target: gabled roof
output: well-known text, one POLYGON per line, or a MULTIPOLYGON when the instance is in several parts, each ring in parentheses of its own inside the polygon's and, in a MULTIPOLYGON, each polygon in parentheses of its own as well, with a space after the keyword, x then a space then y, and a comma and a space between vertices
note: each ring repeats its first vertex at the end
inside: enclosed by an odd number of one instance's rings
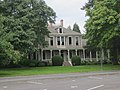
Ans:
POLYGON ((64 29, 63 30, 63 33, 66 34, 75 34, 79 35, 77 34, 81 35, 81 33, 76 32, 70 29, 64 27, 60 25, 58 26, 56 26, 48 27, 48 29, 50 32, 56 34, 54 33, 58 33, 57 29, 58 30, 60 28, 64 29))

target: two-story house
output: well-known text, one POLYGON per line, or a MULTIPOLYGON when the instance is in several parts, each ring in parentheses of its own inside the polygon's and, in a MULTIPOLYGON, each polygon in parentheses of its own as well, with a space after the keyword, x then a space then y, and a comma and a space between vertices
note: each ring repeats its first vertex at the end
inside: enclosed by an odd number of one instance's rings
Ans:
POLYGON ((85 47, 86 43, 87 40, 82 38, 83 36, 82 34, 74 31, 68 28, 64 28, 63 25, 63 20, 61 20, 60 23, 60 25, 55 26, 54 24, 54 27, 51 23, 48 28, 48 29, 50 32, 49 37, 46 37, 46 41, 48 41, 48 45, 49 43, 48 47, 42 48, 41 53, 41 59, 42 61, 51 60, 51 58, 55 55, 59 55, 63 57, 64 61, 69 61, 69 62, 71 61, 71 57, 75 55, 80 56, 82 60, 87 60, 85 59, 94 60, 92 59, 98 60, 99 56, 98 57, 98 52, 96 51, 89 51, 85 50, 84 45, 85 47))

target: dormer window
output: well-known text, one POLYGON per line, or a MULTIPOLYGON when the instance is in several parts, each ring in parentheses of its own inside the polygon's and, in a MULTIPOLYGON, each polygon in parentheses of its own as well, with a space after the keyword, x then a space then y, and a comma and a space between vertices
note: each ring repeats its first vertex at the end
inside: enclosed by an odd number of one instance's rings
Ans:
POLYGON ((59 28, 58 31, 58 33, 63 33, 63 29, 61 28, 59 28))

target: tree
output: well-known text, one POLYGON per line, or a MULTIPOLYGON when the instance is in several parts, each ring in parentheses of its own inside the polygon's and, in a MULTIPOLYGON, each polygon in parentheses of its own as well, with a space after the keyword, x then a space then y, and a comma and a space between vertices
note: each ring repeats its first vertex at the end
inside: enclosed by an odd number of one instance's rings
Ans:
MULTIPOLYGON (((1 15, 6 18, 1 22, 0 22, 3 26, 1 30, 5 33, 6 38, 9 38, 6 40, 10 45, 10 46, 13 51, 17 51, 20 52, 21 56, 24 56, 28 54, 29 53, 33 52, 38 49, 41 49, 37 47, 42 46, 44 46, 48 43, 46 42, 45 41, 45 36, 48 36, 49 32, 47 28, 47 22, 49 21, 54 22, 56 15, 52 8, 51 8, 48 6, 46 4, 43 0, 0 0, 0 15, 1 15)), ((6 42, 5 46, 7 44, 6 42)))
POLYGON ((72 30, 70 24, 67 29, 72 30))
POLYGON ((109 48, 111 51, 111 55, 113 63, 113 64, 117 64, 118 62, 118 51, 120 51, 119 45, 120 45, 119 43, 120 39, 120 9, 119 11, 120 5, 119 6, 120 0, 110 0, 112 1, 108 0, 89 0, 89 1, 83 8, 85 11, 86 9, 86 15, 90 17, 89 18, 86 23, 85 25, 86 31, 86 35, 88 39, 88 43, 90 46, 94 46, 96 48, 109 48))
POLYGON ((75 23, 73 26, 73 31, 75 31, 79 33, 81 33, 79 28, 78 24, 75 23))
POLYGON ((6 66, 10 64, 11 63, 17 63, 20 59, 20 55, 19 51, 14 50, 13 45, 11 45, 11 43, 9 41, 12 37, 13 34, 11 33, 6 33, 3 28, 4 27, 3 23, 5 19, 5 16, 4 18, 1 14, 0 17, 0 66, 6 66))

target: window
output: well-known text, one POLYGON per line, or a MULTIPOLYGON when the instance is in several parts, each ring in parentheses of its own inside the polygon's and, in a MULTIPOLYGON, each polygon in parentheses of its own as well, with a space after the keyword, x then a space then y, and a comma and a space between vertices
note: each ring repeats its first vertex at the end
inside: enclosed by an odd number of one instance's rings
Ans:
POLYGON ((50 37, 50 45, 53 46, 53 37, 50 37))
POLYGON ((61 37, 61 45, 64 45, 64 37, 61 37))
POLYGON ((69 37, 69 45, 73 44, 72 43, 72 37, 69 37))
POLYGON ((60 37, 57 37, 57 45, 60 45, 60 37))
POLYGON ((76 46, 80 45, 79 44, 78 41, 78 37, 76 37, 76 46))
POLYGON ((63 32, 62 28, 59 28, 59 33, 63 33, 63 32))

